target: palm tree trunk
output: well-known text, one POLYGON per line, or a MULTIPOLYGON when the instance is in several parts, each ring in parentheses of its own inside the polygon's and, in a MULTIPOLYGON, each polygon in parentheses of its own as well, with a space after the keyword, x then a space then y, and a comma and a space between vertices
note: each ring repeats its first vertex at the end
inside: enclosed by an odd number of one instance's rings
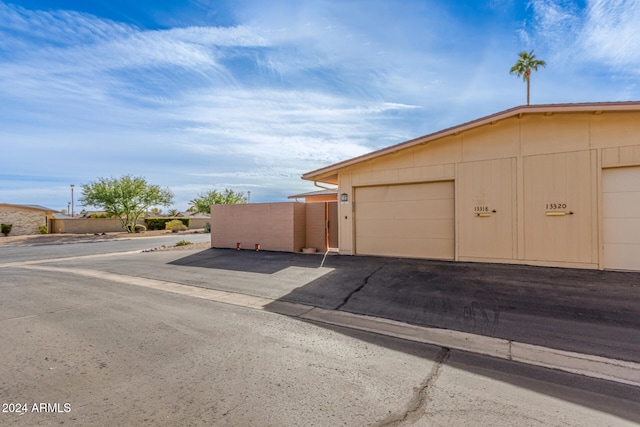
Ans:
POLYGON ((527 105, 530 105, 530 78, 531 72, 530 68, 527 68, 524 73, 525 74, 525 78, 527 85, 527 105))

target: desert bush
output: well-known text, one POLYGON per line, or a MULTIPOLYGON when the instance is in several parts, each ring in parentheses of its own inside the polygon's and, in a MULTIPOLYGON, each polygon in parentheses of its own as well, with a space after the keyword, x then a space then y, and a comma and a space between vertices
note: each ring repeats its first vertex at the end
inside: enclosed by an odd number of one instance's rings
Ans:
POLYGON ((190 245, 193 243, 185 240, 181 240, 175 244, 176 247, 181 246, 185 246, 190 245))
POLYGON ((135 233, 142 233, 146 231, 147 229, 147 227, 141 224, 136 224, 134 230, 135 233))
POLYGON ((8 224, 2 223, 4 224, 0 224, 0 232, 6 236, 10 233, 12 228, 12 224, 8 224))
POLYGON ((146 218, 145 220, 148 230, 163 230, 167 229, 166 226, 167 223, 176 220, 182 222, 188 229, 190 225, 190 218, 160 217, 162 218, 146 218))
POLYGON ((46 225, 41 225, 40 227, 39 225, 39 230, 40 234, 48 234, 48 229, 46 225))
POLYGON ((188 228, 183 222, 177 219, 172 220, 166 223, 165 228, 167 230, 171 230, 171 232, 175 233, 181 231, 187 230, 188 228))
POLYGON ((204 232, 206 233, 210 233, 211 231, 211 226, 210 222, 207 222, 204 227, 204 232))

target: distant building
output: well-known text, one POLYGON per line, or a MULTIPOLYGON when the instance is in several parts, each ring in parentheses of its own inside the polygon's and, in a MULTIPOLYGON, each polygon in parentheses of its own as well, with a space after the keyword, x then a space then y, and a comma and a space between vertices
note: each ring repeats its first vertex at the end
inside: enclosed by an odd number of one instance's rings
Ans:
POLYGON ((51 220, 55 211, 52 209, 37 205, 27 205, 0 203, 0 223, 5 224, 12 224, 12 228, 9 236, 40 234, 40 227, 45 226, 49 229, 51 220))

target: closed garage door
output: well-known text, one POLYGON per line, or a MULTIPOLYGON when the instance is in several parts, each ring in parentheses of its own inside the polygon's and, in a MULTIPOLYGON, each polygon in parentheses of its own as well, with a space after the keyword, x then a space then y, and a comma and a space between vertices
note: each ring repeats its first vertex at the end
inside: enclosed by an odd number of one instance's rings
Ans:
POLYGON ((604 249, 604 267, 612 269, 633 270, 640 270, 640 167, 608 169, 603 171, 603 227, 604 249))
POLYGON ((454 259, 454 181, 441 182, 355 188, 355 221, 356 253, 360 254, 423 258, 454 259))

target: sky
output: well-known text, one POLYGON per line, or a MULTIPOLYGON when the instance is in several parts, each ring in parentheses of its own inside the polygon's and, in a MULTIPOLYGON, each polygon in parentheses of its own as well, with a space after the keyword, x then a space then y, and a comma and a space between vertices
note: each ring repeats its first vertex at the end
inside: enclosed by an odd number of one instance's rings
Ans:
POLYGON ((187 210, 188 202, 205 191, 230 189, 250 195, 251 202, 287 201, 287 196, 318 189, 300 177, 303 173, 526 103, 526 83, 509 72, 523 49, 548 63, 531 77, 531 104, 640 100, 640 0, 268 0, 29 0, 0 2, 0 203, 37 204, 57 210, 67 209, 74 183, 76 210, 82 186, 98 179, 133 175, 174 191, 174 209, 187 210))

